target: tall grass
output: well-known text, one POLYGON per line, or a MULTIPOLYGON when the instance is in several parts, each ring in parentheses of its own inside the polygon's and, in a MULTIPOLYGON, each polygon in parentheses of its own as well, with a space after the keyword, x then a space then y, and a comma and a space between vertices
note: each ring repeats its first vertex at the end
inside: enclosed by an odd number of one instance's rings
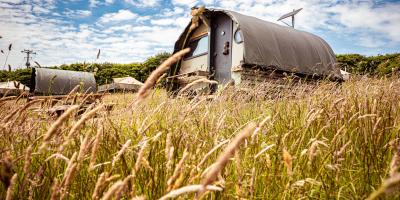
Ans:
POLYGON ((53 105, 45 101, 26 104, 21 100, 0 101, 0 150, 2 154, 1 171, 0 198, 30 199, 105 199, 122 199, 193 198, 198 194, 207 199, 231 199, 235 198, 258 199, 364 199, 368 197, 399 198, 400 194, 396 192, 398 180, 398 135, 400 119, 400 81, 369 79, 348 82, 340 86, 329 83, 320 83, 314 86, 301 85, 281 88, 267 84, 257 86, 252 89, 226 87, 210 97, 196 97, 191 100, 184 98, 169 98, 164 90, 156 90, 147 99, 132 107, 133 95, 125 93, 106 96, 103 103, 117 103, 110 113, 100 106, 93 106, 81 116, 75 106, 59 119, 46 114, 46 110, 53 105))

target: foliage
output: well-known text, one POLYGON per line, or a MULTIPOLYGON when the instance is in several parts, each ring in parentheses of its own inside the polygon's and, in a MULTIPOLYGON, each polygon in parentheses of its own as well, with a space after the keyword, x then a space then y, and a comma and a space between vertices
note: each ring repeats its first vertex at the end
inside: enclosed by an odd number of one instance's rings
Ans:
MULTIPOLYGON (((147 59, 147 60, 142 63, 121 64, 105 63, 78 63, 67 65, 56 66, 50 67, 66 70, 81 71, 96 72, 95 77, 98 85, 112 82, 112 79, 120 77, 129 76, 133 77, 143 82, 145 81, 149 74, 167 58, 171 55, 168 53, 161 53, 147 59)), ((400 54, 391 54, 374 56, 368 57, 357 54, 347 54, 343 55, 338 55, 337 60, 340 64, 342 69, 354 74, 365 74, 377 76, 384 76, 396 73, 400 70, 400 54)), ((30 69, 19 69, 11 72, 5 71, 0 71, 0 81, 15 80, 21 81, 24 84, 29 85, 30 79, 30 69)))
POLYGON ((0 82, 13 81, 18 81, 27 86, 30 87, 31 71, 31 69, 17 69, 17 70, 9 72, 10 71, 0 70, 0 82))
MULTIPOLYGON (((114 199, 131 199, 136 196, 144 195, 148 199, 157 199, 175 189, 204 182, 202 174, 217 161, 218 156, 249 122, 266 122, 233 153, 213 185, 221 187, 224 191, 207 193, 207 199, 364 199, 380 187, 387 178, 399 176, 399 140, 398 130, 400 122, 399 81, 369 79, 355 82, 349 81, 338 87, 331 83, 321 83, 317 86, 300 85, 296 87, 284 87, 275 98, 263 99, 262 94, 276 91, 275 85, 264 85, 254 89, 226 88, 207 100, 178 98, 170 99, 162 89, 141 104, 131 107, 133 94, 118 94, 107 96, 103 103, 116 103, 112 111, 98 110, 85 112, 84 116, 73 115, 56 124, 54 116, 47 115, 51 103, 38 103, 31 105, 37 111, 27 108, 28 104, 12 101, 0 105, 0 142, 3 170, 8 162, 12 169, 7 176, 5 169, 0 174, 6 178, 16 173, 18 178, 14 184, 14 199, 46 199, 63 195, 68 199, 91 199, 96 187, 99 200, 111 188, 117 187, 114 199), (48 134, 51 126, 57 127, 53 134, 48 134), (90 113, 95 114, 95 120, 90 120, 90 113), (11 115, 17 109, 17 114, 11 115)), ((392 182, 393 187, 380 189, 382 198, 399 199, 398 182, 392 182)), ((0 182, 0 198, 5 198, 6 186, 0 182)), ((194 199, 194 194, 180 196, 184 199, 194 199)))
POLYGON ((95 72, 95 76, 97 84, 100 85, 107 83, 111 83, 113 78, 117 78, 127 76, 131 76, 139 80, 143 79, 142 78, 142 74, 140 73, 141 69, 144 65, 139 63, 125 64, 120 64, 104 63, 100 64, 96 63, 92 64, 82 63, 76 63, 78 64, 64 65, 60 66, 60 69, 66 70, 81 71, 95 72))
POLYGON ((12 72, 11 76, 10 80, 15 80, 20 82, 28 87, 31 87, 31 82, 30 82, 32 70, 30 69, 18 69, 12 72))
POLYGON ((151 57, 148 59, 143 63, 143 67, 141 69, 141 74, 143 75, 142 79, 143 77, 142 81, 145 81, 152 71, 153 71, 165 60, 169 57, 170 57, 170 54, 168 53, 162 53, 155 56, 151 57))
POLYGON ((337 61, 341 64, 341 68, 346 70, 351 73, 358 74, 365 74, 381 76, 388 75, 399 71, 400 67, 400 53, 396 54, 388 54, 384 55, 372 56, 368 57, 357 54, 353 54, 337 55, 337 61))
MULTIPOLYGON (((95 76, 97 84, 100 85, 112 82, 112 79, 126 76, 130 76, 135 78, 140 81, 144 82, 150 73, 152 71, 164 61, 164 60, 171 55, 168 53, 161 53, 147 59, 147 60, 142 63, 121 64, 105 63, 95 63, 91 64, 87 63, 77 63, 68 65, 54 66, 50 67, 50 68, 66 70, 79 71, 95 72, 95 76)), ((30 79, 31 69, 19 69, 10 72, 0 70, 0 82, 11 80, 17 80, 21 82, 29 87, 30 83, 30 79)))

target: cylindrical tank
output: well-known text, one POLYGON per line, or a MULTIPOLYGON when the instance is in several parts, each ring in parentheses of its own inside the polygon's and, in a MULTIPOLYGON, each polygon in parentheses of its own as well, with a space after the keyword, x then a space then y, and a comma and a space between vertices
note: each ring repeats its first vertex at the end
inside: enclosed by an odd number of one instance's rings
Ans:
POLYGON ((54 69, 46 68, 33 68, 32 72, 30 92, 35 94, 48 95, 63 95, 67 94, 74 88, 79 84, 81 92, 96 92, 96 82, 93 74, 94 73, 63 70, 54 69))

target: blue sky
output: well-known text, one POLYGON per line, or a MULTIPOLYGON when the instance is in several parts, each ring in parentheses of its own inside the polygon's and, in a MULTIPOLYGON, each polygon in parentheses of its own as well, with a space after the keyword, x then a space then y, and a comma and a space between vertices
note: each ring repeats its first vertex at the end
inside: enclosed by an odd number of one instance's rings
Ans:
MULTIPOLYGON (((232 10, 283 25, 275 20, 281 15, 295 8, 304 8, 298 15, 296 19, 296 28, 316 34, 325 39, 337 54, 350 53, 358 53, 366 55, 373 55, 400 52, 400 0, 362 0, 358 1, 332 0, 177 0, 65 0, 0 0, 0 49, 6 50, 9 44, 13 43, 13 49, 10 54, 8 63, 15 67, 20 67, 24 65, 22 49, 34 49, 37 53, 33 59, 43 65, 56 65, 80 62, 103 62, 124 63, 139 62, 154 54, 165 51, 170 52, 176 39, 190 20, 190 8, 195 5, 204 5, 232 10), (103 50, 99 60, 95 59, 98 49, 103 50)), ((5 55, 0 53, 0 70, 5 62, 5 55)))

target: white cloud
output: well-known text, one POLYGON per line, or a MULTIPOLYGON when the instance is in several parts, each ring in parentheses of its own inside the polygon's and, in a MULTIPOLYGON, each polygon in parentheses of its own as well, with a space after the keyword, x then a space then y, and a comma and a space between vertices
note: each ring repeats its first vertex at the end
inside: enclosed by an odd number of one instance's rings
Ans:
MULTIPOLYGON (((309 0, 305 1, 291 0, 221 0, 217 6, 224 9, 233 10, 248 15, 257 17, 265 20, 283 25, 285 24, 276 21, 281 15, 297 8, 304 8, 296 17, 296 28, 302 30, 313 32, 319 32, 324 31, 342 35, 350 33, 360 42, 360 38, 366 33, 380 35, 381 40, 374 45, 383 47, 389 43, 395 43, 399 46, 400 38, 400 3, 394 3, 377 4, 373 1, 346 1, 334 0, 330 1, 324 0, 309 0)), ((191 0, 172 0, 176 2, 188 2, 191 0)), ((373 47, 370 43, 367 47, 373 47)))
POLYGON ((172 0, 172 3, 175 4, 187 6, 194 6, 200 2, 197 0, 172 0))
POLYGON ((386 43, 383 39, 378 37, 367 35, 363 35, 358 38, 358 39, 360 46, 366 47, 369 48, 376 48, 384 46, 386 43))
POLYGON ((151 20, 151 24, 156 25, 166 26, 170 26, 175 24, 175 19, 169 18, 165 18, 167 19, 161 19, 151 20))
POLYGON ((130 20, 134 19, 138 17, 138 15, 128 10, 120 10, 116 13, 108 13, 103 15, 99 20, 101 23, 116 22, 121 21, 130 20))
POLYGON ((23 2, 23 0, 1 0, 0 2, 5 3, 9 3, 18 4, 23 2))
POLYGON ((161 1, 162 0, 124 0, 125 2, 138 7, 154 7, 159 5, 161 1))
MULTIPOLYGON (((9 9, 4 12, 0 12, 0 26, 5 28, 0 32, 3 37, 0 41, 0 49, 5 49, 9 43, 13 43, 13 50, 10 55, 9 62, 13 67, 17 66, 22 67, 24 64, 23 55, 19 51, 23 49, 33 49, 38 53, 32 59, 44 66, 60 65, 64 63, 87 62, 93 62, 98 49, 102 49, 102 54, 98 62, 128 63, 142 61, 150 56, 163 51, 172 51, 172 46, 181 30, 180 28, 168 27, 162 27, 143 23, 154 18, 150 16, 140 16, 127 10, 121 10, 115 13, 109 13, 101 17, 102 21, 109 22, 124 22, 122 23, 110 23, 104 26, 98 26, 94 23, 90 24, 82 24, 77 27, 65 21, 49 18, 34 15, 28 12, 24 12, 20 5, 17 10, 13 9, 9 9), (11 15, 13 20, 8 20, 11 15)), ((4 57, 0 54, 0 63, 4 63, 4 57)))
POLYGON ((335 14, 338 23, 353 31, 359 30, 363 32, 371 32, 371 31, 382 34, 392 41, 396 42, 400 42, 400 4, 388 4, 377 6, 370 2, 360 2, 362 3, 357 3, 339 4, 331 8, 330 11, 335 14))
POLYGON ((87 17, 92 15, 92 12, 89 10, 73 10, 67 9, 63 14, 68 17, 71 18, 82 18, 87 17))
POLYGON ((33 6, 32 10, 34 13, 41 14, 47 14, 51 12, 51 10, 41 6, 33 6))
MULTIPOLYGON (((164 9, 160 12, 159 16, 161 16, 165 18, 170 18, 174 16, 182 15, 189 14, 189 11, 185 12, 187 11, 183 8, 178 6, 175 6, 175 7, 171 9, 169 8, 164 9)), ((190 15, 186 15, 188 16, 190 15)))
MULTIPOLYGON (((172 0, 171 2, 175 5, 177 5, 189 7, 204 5, 208 7, 214 7, 220 2, 224 0, 172 0)), ((234 1, 236 0, 229 0, 225 2, 231 2, 233 4, 237 3, 234 1)), ((249 3, 251 3, 251 0, 249 0, 249 3)))
MULTIPOLYGON (((22 66, 24 62, 20 50, 27 49, 33 49, 38 53, 33 59, 45 66, 87 61, 93 62, 98 49, 103 50, 99 62, 108 62, 125 63, 142 61, 148 57, 162 51, 171 51, 176 40, 190 20, 190 6, 203 4, 209 7, 214 5, 221 8, 232 10, 276 23, 281 23, 276 21, 281 15, 296 8, 304 8, 296 17, 296 28, 325 35, 337 35, 347 41, 352 41, 344 48, 347 52, 375 54, 388 52, 387 45, 395 48, 400 46, 400 20, 400 3, 388 3, 377 5, 372 1, 361 2, 333 0, 309 0, 305 1, 289 0, 223 0, 219 1, 209 0, 170 0, 173 6, 165 8, 160 6, 165 1, 157 0, 136 0, 128 1, 140 11, 134 12, 126 9, 104 14, 93 22, 86 22, 89 17, 84 20, 85 24, 76 25, 78 17, 97 16, 99 10, 104 10, 102 6, 117 2, 113 0, 90 0, 91 10, 66 10, 62 12, 55 10, 55 0, 26 0, 22 1, 0 0, 0 33, 3 37, 0 41, 0 49, 6 49, 10 42, 14 44, 9 60, 13 66, 22 66), (363 52, 354 52, 354 47, 363 47, 363 52), (146 9, 151 12, 156 9, 156 14, 137 14, 140 13, 148 13, 146 9), (138 5, 141 2, 145 4, 138 5)), ((0 54, 0 63, 4 63, 4 56, 0 54)))
MULTIPOLYGON (((92 7, 96 7, 102 5, 109 5, 114 3, 114 0, 106 0, 102 1, 98 0, 89 0, 89 7, 94 8, 92 7)), ((80 1, 78 0, 72 0, 75 1, 80 1)))
POLYGON ((89 6, 92 7, 96 7, 99 3, 99 1, 95 0, 89 0, 89 6))

